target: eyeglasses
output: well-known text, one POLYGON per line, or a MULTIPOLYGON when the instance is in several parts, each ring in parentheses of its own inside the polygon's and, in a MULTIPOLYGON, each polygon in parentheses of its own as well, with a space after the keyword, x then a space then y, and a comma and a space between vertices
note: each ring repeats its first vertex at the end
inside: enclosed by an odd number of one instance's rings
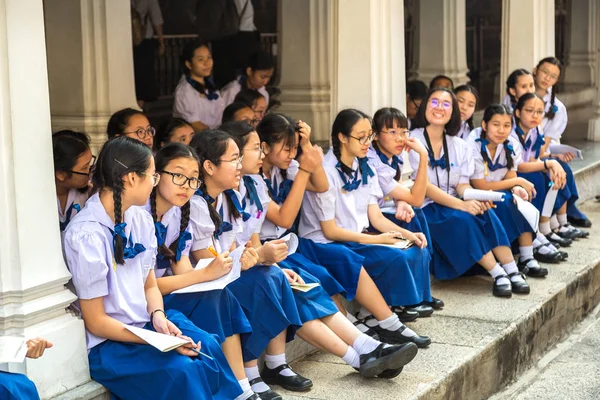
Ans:
POLYGON ((540 117, 544 115, 545 114, 544 110, 536 110, 528 108, 527 109, 523 109, 523 112, 527 113, 525 114, 540 116, 540 117))
POLYGON ((422 101, 423 100, 418 100, 418 102, 415 100, 411 98, 410 100, 412 103, 417 109, 420 108, 422 101))
POLYGON ((430 104, 429 102, 431 108, 437 108, 441 106, 442 108, 447 109, 451 109, 452 107, 452 102, 448 101, 441 101, 438 99, 434 98, 430 100, 430 104))
POLYGON ((75 174, 84 176, 88 176, 92 174, 95 165, 96 157, 97 156, 92 155, 92 159, 91 159, 88 172, 83 172, 71 170, 67 171, 68 172, 75 174))
POLYGON ((146 129, 140 128, 139 127, 136 131, 130 132, 124 132, 124 134, 136 134, 139 139, 144 140, 148 134, 150 137, 154 137, 156 132, 154 127, 150 126, 149 125, 146 129))
POLYGON ((264 153, 265 155, 264 150, 262 147, 257 147, 257 148, 245 150, 248 151, 255 151, 259 152, 259 157, 263 157, 262 156, 264 153))
POLYGON ((410 130, 404 129, 398 129, 400 130, 395 129, 391 129, 386 131, 381 129, 381 133, 384 133, 394 138, 394 139, 399 138, 404 138, 408 137, 409 131, 410 130))
POLYGON ((373 139, 375 135, 372 130, 365 136, 359 137, 355 137, 351 135, 348 135, 352 138, 357 140, 360 144, 364 145, 368 143, 372 142, 373 139))
POLYGON ((159 173, 155 173, 150 177, 152 177, 152 181, 153 187, 156 187, 158 184, 160 180, 160 175, 159 173))
POLYGON ((551 74, 547 69, 540 69, 539 71, 543 74, 549 77, 553 80, 558 80, 559 76, 555 74, 551 74))
POLYGON ((221 162, 227 162, 231 163, 235 165, 237 169, 241 168, 244 156, 243 155, 238 158, 235 158, 231 160, 218 160, 221 162))
POLYGON ((191 189, 196 190, 200 187, 200 180, 195 177, 188 177, 180 173, 174 173, 164 170, 160 172, 166 174, 171 175, 173 184, 183 187, 187 182, 191 189))

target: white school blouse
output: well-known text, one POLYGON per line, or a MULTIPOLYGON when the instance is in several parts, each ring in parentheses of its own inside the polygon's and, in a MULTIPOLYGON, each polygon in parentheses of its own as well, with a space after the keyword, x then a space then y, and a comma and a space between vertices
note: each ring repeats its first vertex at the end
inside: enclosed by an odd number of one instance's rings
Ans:
MULTIPOLYGON (((242 90, 242 86, 240 82, 241 76, 238 76, 236 79, 230 82, 221 89, 221 94, 224 100, 225 107, 233 103, 236 96, 242 90)), ((267 107, 269 103, 269 96, 268 92, 264 86, 256 90, 263 95, 266 101, 267 107)))
POLYGON ((520 143, 519 135, 514 127, 511 133, 511 137, 515 139, 519 146, 522 157, 522 162, 528 162, 537 160, 536 153, 534 147, 538 137, 541 133, 538 129, 534 128, 525 134, 524 141, 526 144, 527 140, 531 140, 529 147, 525 148, 526 147, 520 143))
MULTIPOLYGON (((323 193, 306 192, 302 209, 299 227, 299 235, 319 243, 328 243, 333 242, 325 237, 321 229, 320 223, 334 219, 337 226, 344 229, 360 233, 369 228, 368 209, 369 205, 378 203, 383 194, 378 182, 378 178, 375 169, 371 167, 375 175, 369 178, 367 184, 362 184, 356 189, 349 192, 341 188, 344 184, 336 167, 338 161, 331 149, 325 156, 323 165, 329 184, 329 189, 323 193)), ((352 169, 356 171, 359 164, 357 158, 353 162, 352 169)), ((361 176, 359 171, 359 180, 361 176)))
POLYGON ((550 102, 551 98, 551 89, 549 89, 544 97, 546 115, 544 117, 542 121, 541 127, 544 137, 551 138, 553 143, 559 143, 563 133, 566 128, 568 121, 567 111, 565 105, 555 96, 555 105, 557 110, 553 119, 551 120, 546 116, 552 107, 550 102))
MULTIPOLYGON (((261 241, 280 238, 287 230, 287 229, 280 227, 265 219, 262 225, 260 236, 261 241)), ((273 166, 271 169, 270 176, 271 184, 277 183, 277 188, 273 188, 278 191, 279 186, 284 179, 281 170, 277 167, 273 166)), ((292 160, 286 172, 286 178, 293 181, 298 173, 299 169, 299 164, 296 160, 292 160)), ((263 181, 264 183, 264 176, 263 181)))
MULTIPOLYGON (((181 221, 181 209, 178 207, 172 207, 161 217, 161 223, 167 228, 166 233, 165 245, 168 247, 179 237, 180 233, 179 229, 181 221)), ((171 268, 164 269, 162 268, 157 268, 158 264, 157 262, 154 266, 156 279, 162 277, 165 275, 172 275, 171 268)), ((182 256, 189 256, 192 241, 190 240, 186 242, 186 247, 182 252, 182 256)), ((149 201, 144 208, 151 215, 151 207, 149 201)), ((189 223, 186 231, 191 232, 191 223, 189 223)))
POLYGON ((262 206, 263 210, 259 211, 257 204, 250 204, 250 200, 247 196, 246 198, 247 190, 243 180, 240 181, 239 192, 241 198, 240 202, 244 208, 244 211, 250 214, 250 218, 243 223, 243 231, 236 236, 238 246, 244 246, 255 232, 259 234, 265 221, 269 203, 272 201, 268 193, 268 189, 264 180, 261 175, 255 174, 249 176, 256 182, 257 193, 262 206))
MULTIPOLYGON (((101 297, 107 315, 125 324, 142 327, 150 320, 147 308, 144 286, 148 275, 155 263, 157 247, 152 216, 141 207, 131 207, 125 212, 124 221, 127 225, 124 230, 125 235, 135 243, 141 243, 146 250, 137 254, 134 258, 126 259, 124 265, 117 265, 114 259, 112 230, 114 230, 114 224, 101 203, 97 193, 88 200, 84 209, 74 218, 66 229, 64 243, 67 262, 78 298, 88 300, 101 297)), ((86 329, 87 350, 107 340, 94 335, 86 329)))
MULTIPOLYGON (((485 172, 486 170, 483 158, 481 154, 481 143, 474 141, 481 136, 470 135, 467 142, 472 150, 473 154, 474 172, 470 179, 485 179, 489 182, 497 182, 503 180, 508 170, 506 167, 498 169, 494 171, 488 169, 486 176, 485 172)), ((522 161, 522 148, 516 139, 510 136, 508 139, 511 146, 513 147, 514 155, 511 155, 513 163, 512 171, 517 171, 519 165, 522 161)), ((489 150, 486 146, 486 152, 489 158, 494 164, 498 163, 503 166, 507 166, 507 152, 503 144, 499 144, 497 147, 494 159, 492 159, 489 150)))
POLYGON ((458 137, 464 140, 467 140, 468 137, 470 132, 471 132, 471 129, 466 121, 462 121, 461 124, 460 129, 457 135, 457 137, 458 137))
POLYGON ((187 82, 185 74, 182 76, 175 90, 174 95, 173 116, 177 118, 182 118, 190 123, 199 121, 206 125, 211 129, 217 128, 221 124, 222 116, 225 106, 224 100, 220 95, 218 91, 214 93, 220 96, 214 100, 210 100, 205 96, 203 96, 187 82))
MULTIPOLYGON (((430 183, 437 186, 442 190, 453 196, 457 197, 456 187, 460 184, 469 184, 474 168, 471 149, 463 139, 446 135, 447 146, 449 152, 448 157, 450 164, 450 172, 439 167, 433 168, 428 165, 428 176, 430 183)), ((411 178, 415 180, 420 160, 419 154, 412 149, 409 153, 410 163, 414 171, 411 178)), ((427 147, 423 128, 418 128, 410 131, 410 136, 419 140, 427 147)), ((424 201, 423 207, 424 207, 434 202, 427 196, 424 201)), ((439 159, 444 158, 444 150, 442 146, 439 159)))
MULTIPOLYGON (((371 146, 368 151, 367 156, 369 160, 369 164, 375 171, 377 175, 379 185, 383 195, 380 198, 378 203, 382 211, 388 213, 396 213, 396 208, 395 201, 389 195, 400 183, 394 179, 396 175, 396 170, 389 164, 382 161, 375 149, 371 146)), ((397 157, 403 162, 403 156, 401 155, 397 157)))
MULTIPOLYGON (((80 209, 83 209, 88 198, 88 192, 86 187, 85 193, 75 189, 70 189, 68 193, 66 205, 65 209, 63 210, 60 203, 60 201, 57 197, 57 205, 59 217, 59 222, 64 223, 67 219, 68 211, 72 205, 79 205, 80 209)), ((75 208, 73 208, 70 215, 70 219, 73 219, 78 212, 75 208)))
MULTIPOLYGON (((230 249, 236 238, 237 234, 242 232, 243 228, 243 223, 241 218, 234 219, 230 218, 228 203, 225 199, 226 194, 222 193, 217 196, 215 207, 218 213, 220 209, 223 215, 222 219, 232 225, 232 230, 221 234, 217 240, 214 236, 215 230, 215 226, 210 217, 209 206, 206 200, 202 196, 194 195, 190 201, 190 225, 193 237, 192 241, 191 250, 195 251, 209 248, 212 245, 218 253, 230 249)), ((235 194, 239 197, 239 192, 235 194)))

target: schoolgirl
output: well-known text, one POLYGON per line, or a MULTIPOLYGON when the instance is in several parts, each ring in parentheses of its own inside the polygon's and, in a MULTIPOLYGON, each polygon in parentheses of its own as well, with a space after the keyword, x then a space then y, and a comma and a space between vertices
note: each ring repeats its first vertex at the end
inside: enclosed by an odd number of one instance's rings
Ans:
POLYGON ((119 136, 126 136, 139 141, 147 145, 148 147, 153 148, 154 138, 156 132, 154 127, 152 127, 146 116, 141 111, 130 108, 125 108, 114 113, 109 120, 107 126, 107 134, 109 139, 119 136))
POLYGON ((214 336, 199 329, 180 313, 173 310, 164 311, 162 297, 158 289, 153 269, 157 245, 152 218, 141 206, 145 205, 160 176, 155 171, 154 162, 150 148, 130 138, 124 137, 110 140, 102 147, 93 176, 94 185, 99 189, 87 202, 85 208, 75 216, 67 228, 64 241, 67 262, 72 275, 86 329, 89 364, 92 378, 106 387, 117 397, 131 399, 146 399, 150 397, 160 399, 183 398, 230 399, 237 397, 242 392, 214 336), (126 329, 124 324, 189 339, 190 343, 169 352, 160 352, 126 329), (202 353, 208 354, 209 358, 197 353, 201 344, 202 353))
MULTIPOLYGON (((323 168, 319 167, 307 177, 301 169, 301 164, 295 160, 299 147, 302 148, 302 159, 308 154, 321 153, 310 143, 310 127, 302 121, 294 121, 290 117, 280 114, 270 114, 262 120, 257 129, 265 155, 262 167, 262 175, 272 201, 261 231, 261 240, 278 239, 290 230, 295 230, 297 212, 290 211, 290 205, 297 209, 305 190, 313 193, 326 191, 329 185, 323 168), (275 204, 279 205, 279 212, 275 213, 275 204), (280 218, 280 213, 288 219, 280 218)), ((430 343, 429 338, 419 336, 401 324, 397 324, 398 316, 392 313, 372 280, 363 268, 359 266, 355 276, 348 277, 340 275, 341 279, 333 276, 329 269, 319 264, 319 257, 311 251, 306 255, 302 253, 306 246, 301 245, 296 253, 286 258, 285 263, 291 263, 299 266, 319 279, 323 287, 334 300, 340 310, 344 310, 340 296, 350 300, 356 299, 368 311, 361 318, 374 314, 381 321, 388 319, 389 326, 397 326, 386 337, 386 341, 393 343, 404 343, 408 341, 407 337, 413 337, 416 344, 425 347, 430 343)), ((349 248, 339 245, 338 249, 340 259, 357 258, 349 248)), ((370 334, 376 333, 367 326, 349 315, 350 319, 362 330, 370 334)), ((415 312, 404 312, 402 316, 413 320, 420 315, 415 312)), ((334 250, 332 245, 329 250, 334 250)))
POLYGON ((373 315, 366 320, 368 326, 374 329, 382 340, 412 341, 425 348, 430 342, 429 338, 419 336, 401 324, 396 314, 383 304, 394 306, 405 306, 431 300, 428 268, 430 257, 425 236, 421 233, 413 233, 397 226, 382 215, 377 202, 382 193, 375 173, 368 164, 367 154, 373 135, 369 118, 358 110, 348 109, 340 112, 333 123, 332 132, 332 148, 325 157, 323 164, 328 179, 329 187, 326 193, 306 193, 299 226, 301 252, 312 261, 327 268, 331 275, 341 283, 350 299, 356 296, 357 301, 364 307, 359 314, 360 319, 373 315), (413 247, 403 250, 393 247, 403 237, 415 243, 413 247), (384 233, 377 235, 363 233, 370 225, 384 233), (379 291, 372 290, 366 297, 364 290, 371 286, 373 280, 379 291), (373 293, 382 294, 384 302, 379 296, 368 298, 373 293))
POLYGON ((257 90, 253 89, 244 89, 235 96, 234 102, 239 102, 251 106, 254 113, 254 120, 257 124, 265 116, 268 106, 267 101, 263 94, 257 90))
POLYGON ((210 128, 216 128, 221 122, 221 117, 225 106, 225 102, 216 88, 210 77, 213 69, 213 60, 208 43, 200 40, 196 40, 189 43, 184 47, 181 58, 181 63, 184 67, 184 72, 174 92, 173 116, 188 121, 197 132, 210 128))
POLYGON ((454 84, 453 80, 449 77, 445 75, 437 75, 430 81, 429 90, 430 90, 434 88, 448 88, 446 89, 454 90, 454 84))
POLYGON ((155 150, 157 151, 162 147, 169 143, 178 142, 189 145, 194 134, 194 130, 191 124, 180 118, 173 118, 166 122, 159 130, 154 140, 155 150))
POLYGON ((501 104, 493 104, 485 108, 481 133, 478 137, 474 135, 469 138, 468 142, 473 152, 474 172, 470 181, 472 186, 476 189, 501 191, 505 191, 505 201, 496 203, 495 211, 503 226, 510 242, 518 240, 520 258, 518 265, 519 269, 530 276, 537 277, 546 276, 548 272, 547 268, 542 268, 534 258, 533 247, 533 236, 537 231, 537 227, 533 228, 519 211, 512 197, 517 196, 528 202, 536 195, 534 184, 525 179, 517 176, 518 165, 523 161, 521 153, 522 148, 516 139, 511 136, 513 119, 511 109, 501 104))
POLYGON ((533 76, 527 69, 515 69, 508 77, 506 83, 506 95, 501 103, 514 110, 518 100, 521 96, 527 93, 535 93, 535 84, 533 76))
POLYGON ((230 82, 221 89, 222 95, 226 106, 233 103, 236 96, 242 89, 253 89, 258 91, 263 95, 267 105, 269 104, 269 94, 266 88, 274 72, 274 67, 272 58, 266 51, 259 51, 250 56, 247 66, 245 70, 245 74, 239 76, 234 80, 230 82))
POLYGON ((471 131, 474 129, 473 120, 473 115, 479 103, 479 95, 477 89, 470 85, 466 84, 457 87, 454 91, 459 106, 461 121, 461 126, 457 137, 467 140, 471 131))
POLYGON ((255 126, 257 125, 258 121, 254 116, 254 112, 251 106, 241 102, 235 102, 228 105, 224 110, 222 120, 223 124, 228 122, 243 121, 255 126))
POLYGON ((83 208, 88 198, 90 176, 95 162, 95 157, 91 154, 89 137, 83 133, 67 130, 63 130, 53 134, 52 138, 53 148, 54 169, 60 229, 63 233, 71 219, 83 208))
MULTIPOLYGON (((35 385, 26 375, 22 374, 7 372, 0 370, 0 398, 4 400, 39 400, 40 398, 35 385)), ((44 339, 38 338, 27 340, 26 344, 28 349, 26 355, 27 358, 36 359, 42 356, 46 349, 51 348, 54 344, 44 339)))
MULTIPOLYGON (((570 167, 564 165, 574 160, 574 153, 558 154, 552 154, 549 150, 550 142, 559 143, 568 121, 566 106, 556 97, 555 89, 562 70, 562 64, 556 57, 547 57, 540 61, 533 71, 535 79, 536 93, 542 97, 546 105, 545 110, 545 115, 542 121, 542 126, 545 142, 542 154, 549 154, 549 158, 557 158, 567 173, 569 181, 573 181, 571 188, 572 196, 567 203, 567 213, 568 222, 579 227, 591 228, 591 221, 576 206, 576 201, 578 197, 577 189, 573 179, 568 176, 572 174, 570 167)), ((565 227, 567 221, 555 221, 553 228, 565 227)), ((574 237, 585 237, 588 232, 585 232, 574 237)))
POLYGON ((427 93, 428 89, 426 84, 422 81, 418 80, 413 80, 406 83, 406 116, 408 120, 408 128, 410 129, 412 122, 416 116, 418 110, 420 106, 423 99, 427 93))
MULTIPOLYGON (((420 141, 408 137, 408 127, 407 118, 396 108, 382 108, 376 112, 373 118, 373 129, 375 136, 367 155, 370 164, 376 172, 379 184, 384 195, 379 201, 379 205, 384 216, 399 226, 413 232, 422 232, 426 236, 429 252, 433 252, 432 244, 426 219, 421 207, 423 203, 428 182, 427 171, 427 152, 424 146, 420 141), (404 151, 414 150, 422 155, 423 161, 420 165, 413 185, 410 190, 399 182, 404 162, 402 155, 404 151)), ((417 307, 420 317, 433 312, 432 308, 441 309, 444 304, 442 300, 433 298, 432 302, 426 302, 416 307, 408 307, 409 310, 417 307)))
MULTIPOLYGON (((470 189, 469 180, 473 172, 471 152, 466 142, 456 136, 460 127, 460 113, 456 97, 449 89, 431 89, 418 114, 416 124, 420 127, 410 132, 411 136, 420 140, 427 147, 429 164, 429 183, 423 208, 427 218, 434 247, 432 266, 433 274, 439 279, 453 279, 464 274, 477 263, 484 267, 494 279, 493 295, 503 297, 510 297, 512 293, 529 293, 529 286, 519 271, 510 249, 510 243, 503 228, 490 203, 473 200, 465 201, 460 199, 466 189, 470 189), (451 233, 448 227, 452 227, 451 233)), ((417 171, 420 161, 420 155, 412 150, 409 155, 412 168, 417 171)))
MULTIPOLYGON (((252 390, 244 372, 240 336, 251 333, 251 328, 238 301, 228 289, 182 294, 172 294, 173 291, 198 283, 212 281, 228 273, 232 265, 232 261, 227 252, 221 254, 205 268, 195 271, 189 259, 189 253, 192 242, 190 223, 190 199, 195 191, 200 187, 199 174, 199 161, 194 151, 189 147, 181 143, 171 143, 161 149, 156 156, 156 169, 162 179, 153 190, 146 208, 153 216, 158 247, 158 253, 155 271, 158 287, 164 297, 164 304, 167 310, 172 309, 179 311, 199 328, 218 336, 224 353, 243 391, 237 400, 260 399, 252 390)), ((253 249, 247 249, 241 258, 242 264, 254 264, 257 260, 252 256, 256 254, 253 249)))

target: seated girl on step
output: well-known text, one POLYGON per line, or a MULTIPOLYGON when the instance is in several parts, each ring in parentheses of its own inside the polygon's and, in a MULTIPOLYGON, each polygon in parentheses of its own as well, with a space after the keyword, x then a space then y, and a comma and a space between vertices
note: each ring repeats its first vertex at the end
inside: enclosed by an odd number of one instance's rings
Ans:
POLYGON ((125 108, 114 113, 109 120, 107 126, 107 134, 109 139, 119 136, 126 136, 139 141, 147 145, 148 147, 153 148, 154 142, 154 137, 156 132, 154 127, 152 127, 148 119, 143 112, 130 108, 125 108))
POLYGON ((86 329, 86 336, 91 377, 104 386, 117 397, 126 399, 175 398, 232 399, 242 393, 215 337, 199 329, 180 313, 173 310, 164 311, 162 296, 157 286, 153 268, 156 258, 157 243, 152 218, 143 208, 161 176, 156 172, 150 147, 126 136, 107 141, 100 152, 92 180, 98 191, 87 202, 85 207, 72 220, 65 232, 64 244, 67 262, 72 275, 86 329), (124 324, 183 338, 190 343, 171 351, 161 352, 125 328, 124 324))
MULTIPOLYGON (((510 297, 512 293, 529 293, 529 286, 520 274, 510 248, 510 243, 500 221, 492 209, 493 203, 474 200, 461 200, 464 192, 471 188, 469 181, 473 171, 471 152, 466 142, 456 136, 460 128, 461 119, 457 99, 449 89, 434 89, 429 92, 418 113, 416 123, 419 128, 411 130, 411 136, 418 139, 426 146, 429 164, 428 172, 430 183, 427 188, 426 197, 423 209, 428 222, 434 249, 432 265, 433 274, 439 279, 453 279, 466 273, 474 264, 479 264, 487 270, 494 280, 493 291, 494 296, 510 297)), ((411 150, 409 157, 413 170, 418 170, 421 155, 411 150)))
POLYGON ((173 118, 166 122, 159 130, 154 140, 155 147, 155 151, 157 151, 162 147, 169 143, 178 142, 189 145, 194 134, 195 133, 192 125, 183 119, 179 118, 173 118))
POLYGON ((454 93, 457 99, 459 107, 461 120, 461 126, 457 137, 467 140, 470 132, 474 129, 473 120, 473 115, 479 103, 479 95, 477 90, 472 85, 465 84, 457 87, 454 91, 454 93))
POLYGON ((221 91, 226 106, 234 102, 236 96, 242 89, 253 89, 258 91, 263 95, 267 105, 269 104, 269 94, 266 88, 274 72, 273 57, 265 51, 259 51, 250 56, 244 73, 223 87, 221 91))

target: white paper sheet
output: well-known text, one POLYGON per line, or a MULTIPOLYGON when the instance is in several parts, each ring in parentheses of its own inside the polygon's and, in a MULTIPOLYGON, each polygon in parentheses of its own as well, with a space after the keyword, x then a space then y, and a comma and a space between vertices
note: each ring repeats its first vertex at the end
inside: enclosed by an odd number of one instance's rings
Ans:
POLYGON ((21 337, 15 337, 5 336, 0 338, 0 364, 7 363, 20 363, 24 361, 28 348, 27 350, 26 340, 21 337))
POLYGON ((398 248, 403 250, 412 247, 415 243, 406 239, 401 239, 401 240, 393 244, 376 244, 376 245, 393 247, 398 248))
POLYGON ((306 283, 304 284, 292 284, 290 285, 293 290, 295 290, 303 292, 307 292, 321 285, 318 283, 306 283))
POLYGON ((294 233, 290 233, 282 238, 280 238, 284 240, 288 247, 288 256, 295 253, 297 249, 299 241, 298 236, 294 233))
MULTIPOLYGON (((215 280, 196 284, 171 292, 174 293, 190 293, 207 291, 223 289, 228 284, 239 278, 241 271, 241 266, 240 259, 245 247, 240 246, 230 253, 233 260, 233 265, 231 270, 225 275, 215 280)), ((200 259, 195 268, 196 270, 206 268, 215 258, 200 259)))
POLYGON ((541 216, 546 217, 551 217, 556 199, 557 198, 558 190, 549 190, 544 201, 544 203, 542 211, 541 216))
POLYGON ((562 144, 557 144, 551 143, 549 146, 550 153, 553 154, 561 154, 572 153, 574 154, 576 159, 580 159, 583 160, 583 156, 581 150, 571 146, 562 144))
POLYGON ((484 190, 481 190, 469 188, 464 191, 463 195, 463 199, 466 201, 471 200, 486 201, 499 202, 504 201, 504 193, 500 192, 484 190))
POLYGON ((523 199, 516 195, 512 197, 515 199, 517 207, 520 212, 524 217, 532 228, 533 230, 537 232, 539 225, 540 212, 529 202, 523 199))
POLYGON ((162 352, 167 352, 186 344, 190 342, 189 341, 173 336, 168 335, 149 330, 128 325, 124 324, 123 326, 128 330, 143 340, 150 345, 156 348, 162 352))

